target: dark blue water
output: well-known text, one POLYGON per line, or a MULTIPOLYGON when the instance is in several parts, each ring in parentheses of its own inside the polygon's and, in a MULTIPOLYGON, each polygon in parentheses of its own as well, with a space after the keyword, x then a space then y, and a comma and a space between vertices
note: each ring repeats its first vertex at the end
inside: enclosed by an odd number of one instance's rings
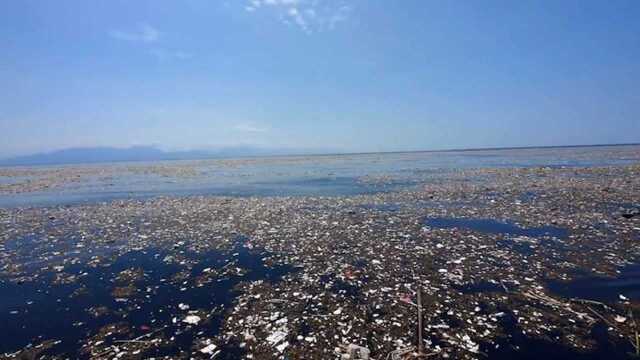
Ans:
POLYGON ((425 225, 432 227, 443 229, 452 229, 450 228, 466 229, 483 233, 496 234, 502 234, 514 236, 543 237, 554 237, 562 239, 567 238, 570 232, 566 229, 552 226, 547 226, 528 228, 524 228, 512 223, 505 222, 501 222, 491 219, 448 218, 439 218, 430 218, 425 221, 425 225))
POLYGON ((622 268, 620 274, 614 278, 608 278, 600 276, 579 276, 574 280, 567 282, 553 280, 548 282, 547 286, 552 292, 567 298, 578 298, 604 302, 614 302, 618 301, 621 294, 627 298, 634 300, 640 300, 640 263, 622 268))
MULTIPOLYGON (((107 266, 91 267, 82 264, 65 268, 65 273, 81 275, 76 282, 66 285, 54 285, 52 275, 41 277, 34 282, 17 283, 0 281, 0 323, 2 327, 2 340, 0 344, 0 354, 18 350, 31 343, 36 344, 48 339, 63 340, 49 352, 76 358, 87 358, 79 350, 89 334, 94 334, 101 326, 124 321, 130 328, 130 332, 122 339, 127 340, 164 326, 168 327, 162 331, 167 337, 176 336, 176 343, 145 355, 177 354, 180 350, 190 352, 196 331, 205 331, 208 337, 216 335, 222 322, 222 310, 231 304, 236 295, 233 288, 242 281, 266 280, 274 282, 293 269, 287 266, 266 267, 261 260, 267 254, 259 251, 251 251, 241 245, 240 239, 231 252, 186 253, 188 266, 163 261, 168 252, 154 249, 126 253, 107 266), (121 286, 116 279, 119 273, 127 269, 141 269, 145 272, 143 278, 134 282, 136 293, 125 302, 117 302, 112 292, 115 286, 121 286), (193 329, 185 331, 183 323, 173 324, 171 320, 174 315, 181 320, 186 313, 176 308, 179 303, 188 304, 192 310, 201 309, 207 311, 217 308, 221 310, 193 329), (197 287, 193 279, 202 274, 205 268, 219 269, 230 261, 234 261, 233 266, 245 269, 248 273, 218 278, 197 287), (87 310, 93 307, 107 307, 109 314, 95 318, 87 310), (188 285, 170 281, 171 277, 181 272, 186 272, 188 285), (73 294, 82 289, 81 295, 73 294)), ((226 356, 238 350, 228 349, 226 356)))
POLYGON ((558 334, 552 332, 546 333, 547 339, 536 339, 526 336, 518 325, 516 318, 511 312, 506 311, 504 316, 500 318, 499 324, 509 336, 496 341, 498 346, 494 344, 482 344, 481 350, 490 360, 510 360, 514 359, 529 360, 610 360, 634 359, 631 355, 633 348, 629 343, 619 339, 611 339, 608 334, 607 327, 602 324, 597 324, 593 326, 590 336, 595 343, 595 349, 591 351, 579 351, 563 345, 557 339, 558 334))

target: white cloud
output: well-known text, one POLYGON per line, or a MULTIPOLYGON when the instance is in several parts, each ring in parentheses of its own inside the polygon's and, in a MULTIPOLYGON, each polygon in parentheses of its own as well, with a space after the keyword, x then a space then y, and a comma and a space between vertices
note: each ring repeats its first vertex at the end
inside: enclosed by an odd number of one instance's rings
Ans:
POLYGON ((333 29, 339 23, 347 20, 352 10, 351 6, 343 5, 332 15, 329 19, 328 25, 329 29, 333 29))
POLYGON ((296 5, 300 3, 300 0, 262 0, 262 4, 263 3, 266 5, 282 5, 287 6, 296 5))
POLYGON ((338 24, 347 20, 352 12, 352 7, 343 0, 248 0, 245 9, 248 12, 254 12, 260 10, 274 12, 281 22, 289 26, 297 27, 307 33, 319 32, 327 30, 333 30, 338 24))
POLYGON ((137 27, 126 30, 112 30, 107 33, 114 39, 145 44, 144 46, 148 52, 150 54, 160 60, 186 60, 194 57, 195 56, 191 53, 179 50, 169 50, 156 45, 152 46, 151 44, 159 43, 161 32, 149 24, 139 24, 137 27))
POLYGON ((112 30, 108 32, 110 36, 115 39, 133 42, 139 42, 150 43, 155 42, 159 39, 160 35, 159 31, 153 27, 147 24, 140 24, 137 28, 130 30, 112 30))

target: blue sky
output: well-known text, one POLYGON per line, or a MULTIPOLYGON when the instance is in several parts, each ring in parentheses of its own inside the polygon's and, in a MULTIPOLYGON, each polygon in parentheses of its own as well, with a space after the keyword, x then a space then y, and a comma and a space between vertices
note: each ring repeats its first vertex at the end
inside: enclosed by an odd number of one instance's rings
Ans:
POLYGON ((640 1, 502 1, 250 0, 118 1, 21 0, 0 2, 0 157, 77 146, 122 146, 157 144, 172 150, 234 145, 326 149, 346 151, 378 151, 480 147, 640 142, 640 1))

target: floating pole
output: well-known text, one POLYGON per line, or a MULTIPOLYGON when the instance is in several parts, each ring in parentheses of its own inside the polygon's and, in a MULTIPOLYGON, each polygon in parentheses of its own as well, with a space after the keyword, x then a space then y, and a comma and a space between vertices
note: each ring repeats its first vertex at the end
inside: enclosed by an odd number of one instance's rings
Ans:
POLYGON ((421 355, 422 354, 424 349, 423 349, 422 326, 422 305, 421 296, 421 292, 418 288, 417 296, 418 308, 418 351, 421 355))

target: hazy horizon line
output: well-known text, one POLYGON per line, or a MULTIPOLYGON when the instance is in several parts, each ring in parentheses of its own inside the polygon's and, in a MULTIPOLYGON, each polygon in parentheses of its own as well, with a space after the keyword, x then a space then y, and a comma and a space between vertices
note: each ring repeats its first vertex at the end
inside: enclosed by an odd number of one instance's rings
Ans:
MULTIPOLYGON (((537 149, 561 149, 565 148, 639 146, 640 142, 632 142, 630 143, 609 143, 587 144, 552 145, 511 146, 497 147, 481 147, 434 149, 428 149, 377 151, 313 152, 306 153, 302 152, 267 154, 226 155, 222 154, 216 156, 213 152, 217 148, 195 148, 187 150, 165 150, 155 145, 136 145, 125 147, 110 146, 80 147, 72 147, 44 152, 39 152, 5 158, 0 158, 0 167, 42 166, 61 165, 71 164, 75 165, 105 163, 117 163, 163 161, 183 161, 217 159, 275 158, 280 157, 313 156, 337 156, 383 154, 425 153, 491 151, 512 150, 537 149), (167 158, 149 159, 111 160, 92 160, 72 162, 67 161, 34 163, 30 164, 8 164, 6 163, 24 158, 53 155, 58 152, 73 150, 111 149, 128 150, 136 148, 156 149, 167 155, 167 158), (170 155, 200 152, 204 153, 208 151, 212 154, 202 154, 204 157, 183 158, 185 159, 171 158, 170 155)), ((243 147, 252 147, 248 145, 239 145, 237 146, 218 147, 217 150, 225 150, 243 147)), ((269 148, 254 146, 255 150, 286 150, 286 148, 269 148)))

